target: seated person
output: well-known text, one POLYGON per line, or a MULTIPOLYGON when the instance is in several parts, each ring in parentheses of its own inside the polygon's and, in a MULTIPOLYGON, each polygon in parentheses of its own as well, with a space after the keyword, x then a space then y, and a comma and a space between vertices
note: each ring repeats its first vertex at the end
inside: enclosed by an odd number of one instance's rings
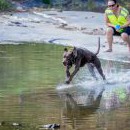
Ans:
POLYGON ((128 10, 118 4, 116 0, 108 0, 108 7, 105 11, 105 20, 107 27, 106 35, 108 46, 109 47, 107 51, 106 49, 106 52, 112 52, 113 35, 120 35, 123 40, 123 41, 127 43, 129 52, 130 52, 130 37, 129 39, 130 31, 130 19, 128 10))

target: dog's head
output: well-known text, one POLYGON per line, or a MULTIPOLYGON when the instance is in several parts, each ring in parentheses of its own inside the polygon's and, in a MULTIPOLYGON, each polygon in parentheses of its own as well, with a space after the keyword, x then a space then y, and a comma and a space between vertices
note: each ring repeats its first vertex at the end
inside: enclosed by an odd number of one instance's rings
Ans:
POLYGON ((63 65, 65 66, 72 67, 72 66, 75 62, 75 56, 76 56, 75 52, 75 48, 72 48, 74 49, 70 51, 66 48, 64 49, 63 58, 63 65))

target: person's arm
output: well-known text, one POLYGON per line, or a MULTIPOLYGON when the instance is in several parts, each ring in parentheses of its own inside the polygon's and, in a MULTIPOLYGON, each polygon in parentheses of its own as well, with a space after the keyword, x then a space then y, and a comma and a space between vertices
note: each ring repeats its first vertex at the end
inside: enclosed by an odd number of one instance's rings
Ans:
POLYGON ((130 16, 128 14, 127 19, 127 23, 120 27, 123 28, 128 27, 130 24, 130 16))
POLYGON ((114 27, 114 25, 110 23, 110 22, 105 12, 105 23, 107 27, 114 27))

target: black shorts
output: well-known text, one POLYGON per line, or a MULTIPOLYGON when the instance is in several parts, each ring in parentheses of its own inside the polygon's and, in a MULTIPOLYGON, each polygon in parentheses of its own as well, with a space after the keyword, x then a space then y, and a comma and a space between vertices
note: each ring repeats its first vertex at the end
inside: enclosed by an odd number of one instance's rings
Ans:
POLYGON ((124 28, 123 32, 117 32, 114 27, 112 27, 114 31, 114 34, 113 35, 119 36, 123 33, 128 33, 126 34, 130 35, 130 26, 125 28, 124 28))

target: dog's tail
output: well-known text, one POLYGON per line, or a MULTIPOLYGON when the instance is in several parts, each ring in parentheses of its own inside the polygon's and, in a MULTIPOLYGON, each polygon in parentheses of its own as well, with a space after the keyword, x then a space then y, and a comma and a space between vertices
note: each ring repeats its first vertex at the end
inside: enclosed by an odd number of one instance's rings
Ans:
POLYGON ((100 36, 98 39, 98 49, 96 53, 94 54, 97 55, 99 53, 100 49, 100 36))

